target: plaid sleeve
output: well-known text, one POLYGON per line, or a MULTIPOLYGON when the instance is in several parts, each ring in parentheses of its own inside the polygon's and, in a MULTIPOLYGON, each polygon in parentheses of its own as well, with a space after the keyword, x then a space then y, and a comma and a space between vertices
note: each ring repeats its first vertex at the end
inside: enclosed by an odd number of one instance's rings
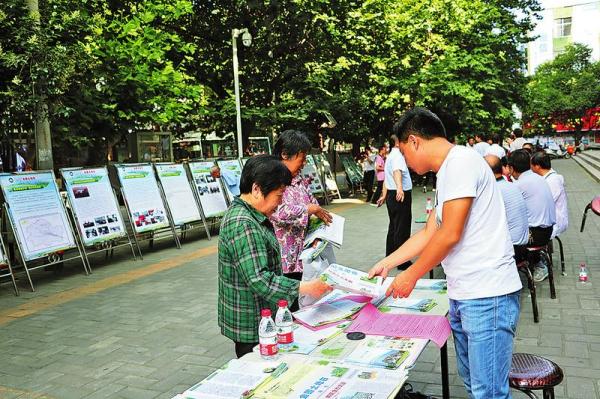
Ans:
POLYGON ((299 281, 285 277, 274 272, 276 267, 281 268, 280 260, 280 256, 274 256, 269 254, 266 241, 261 230, 248 224, 240 224, 238 233, 234 235, 236 239, 229 242, 232 246, 234 255, 237 257, 239 264, 239 271, 245 282, 252 291, 263 300, 267 302, 272 308, 276 307, 278 299, 286 299, 290 303, 298 297, 299 281))

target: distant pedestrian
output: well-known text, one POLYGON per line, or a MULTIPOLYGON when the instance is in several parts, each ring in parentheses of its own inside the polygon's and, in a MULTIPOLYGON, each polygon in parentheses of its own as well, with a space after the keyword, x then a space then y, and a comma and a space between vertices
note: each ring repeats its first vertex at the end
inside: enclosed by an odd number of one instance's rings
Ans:
MULTIPOLYGON (((378 206, 385 202, 387 208, 389 219, 388 231, 386 241, 386 256, 390 254, 400 247, 410 237, 412 224, 412 182, 410 173, 404 157, 400 151, 399 146, 399 141, 396 135, 390 136, 390 143, 391 151, 387 158, 385 166, 385 178, 382 196, 378 199, 378 206)), ((399 269, 407 269, 412 263, 409 259, 401 264, 397 265, 399 269)))
POLYGON ((485 156, 487 151, 490 146, 486 141, 486 137, 482 134, 478 132, 475 136, 475 139, 476 143, 473 148, 479 153, 482 157, 485 156))
POLYGON ((367 193, 366 202, 370 202, 373 195, 373 188, 375 176, 375 159, 370 155, 368 151, 365 151, 361 156, 361 164, 363 172, 363 187, 367 193))
POLYGON ((383 145, 379 147, 378 155, 375 158, 375 171, 377 184, 375 192, 372 197, 371 201, 371 205, 377 206, 377 201, 380 197, 383 191, 383 187, 385 175, 384 169, 387 153, 387 145, 383 145))

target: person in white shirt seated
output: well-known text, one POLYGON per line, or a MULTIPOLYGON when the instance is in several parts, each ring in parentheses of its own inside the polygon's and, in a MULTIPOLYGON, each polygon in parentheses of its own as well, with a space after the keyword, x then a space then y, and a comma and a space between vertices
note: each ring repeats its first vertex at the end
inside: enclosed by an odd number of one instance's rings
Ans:
POLYGON ((493 155, 500 159, 504 157, 506 153, 505 149, 501 146, 502 140, 502 136, 498 134, 494 134, 492 137, 492 143, 488 148, 486 151, 485 155, 493 155))
POLYGON ((482 157, 486 155, 487 150, 490 146, 486 141, 485 135, 478 133, 475 135, 475 139, 476 143, 473 147, 473 149, 477 151, 482 157))
POLYGON ((568 226, 568 214, 567 195, 565 189, 564 177, 556 172, 551 166, 551 160, 548 154, 542 151, 538 151, 531 157, 531 170, 544 178, 550 189, 555 204, 556 222, 553 228, 551 239, 555 238, 564 232, 568 226))
POLYGON ((497 184, 500 189, 504 203, 510 236, 515 252, 515 258, 518 262, 525 259, 526 251, 525 245, 529 242, 529 234, 527 208, 525 201, 521 192, 517 186, 507 181, 503 175, 503 167, 501 159, 494 155, 488 155, 484 158, 490 167, 496 179, 497 184))
MULTIPOLYGON (((556 223, 556 214, 554 202, 550 189, 544 178, 533 172, 530 168, 530 155, 526 150, 522 149, 510 154, 508 161, 512 177, 517 180, 514 182, 523 194, 527 208, 528 220, 530 237, 529 238, 529 247, 539 247, 547 245, 551 238, 554 224, 556 223)), ((537 282, 543 281, 548 275, 548 270, 541 267, 536 267, 534 274, 534 280, 537 282)), ((534 264, 539 265, 540 257, 533 252, 530 261, 534 264)))
POLYGON ((517 128, 513 130, 513 131, 510 142, 510 152, 513 152, 522 148, 526 141, 523 137, 523 133, 522 129, 518 128, 517 128))

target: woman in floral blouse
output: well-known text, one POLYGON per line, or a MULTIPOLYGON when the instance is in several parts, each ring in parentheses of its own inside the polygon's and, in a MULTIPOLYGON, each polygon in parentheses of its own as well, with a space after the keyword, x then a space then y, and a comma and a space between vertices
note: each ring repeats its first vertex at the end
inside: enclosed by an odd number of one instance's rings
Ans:
POLYGON ((280 134, 278 141, 274 145, 273 155, 278 156, 291 172, 292 176, 291 185, 287 186, 283 194, 282 202, 275 212, 269 217, 274 226, 276 235, 281 247, 283 273, 288 277, 298 280, 302 280, 303 262, 299 257, 303 249, 306 229, 310 216, 314 215, 329 224, 332 218, 329 212, 321 207, 311 193, 308 181, 301 176, 300 172, 306 162, 306 157, 311 148, 311 143, 305 133, 293 130, 286 130, 280 134))

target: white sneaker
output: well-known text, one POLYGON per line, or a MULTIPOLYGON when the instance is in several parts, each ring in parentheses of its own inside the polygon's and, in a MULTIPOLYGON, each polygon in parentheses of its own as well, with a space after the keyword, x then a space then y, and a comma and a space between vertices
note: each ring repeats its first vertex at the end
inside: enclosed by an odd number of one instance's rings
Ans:
POLYGON ((370 206, 377 207, 377 204, 371 203, 369 203, 370 206))
POLYGON ((547 267, 544 266, 540 267, 536 266, 534 271, 533 278, 535 282, 541 282, 545 280, 548 276, 548 271, 547 267))

